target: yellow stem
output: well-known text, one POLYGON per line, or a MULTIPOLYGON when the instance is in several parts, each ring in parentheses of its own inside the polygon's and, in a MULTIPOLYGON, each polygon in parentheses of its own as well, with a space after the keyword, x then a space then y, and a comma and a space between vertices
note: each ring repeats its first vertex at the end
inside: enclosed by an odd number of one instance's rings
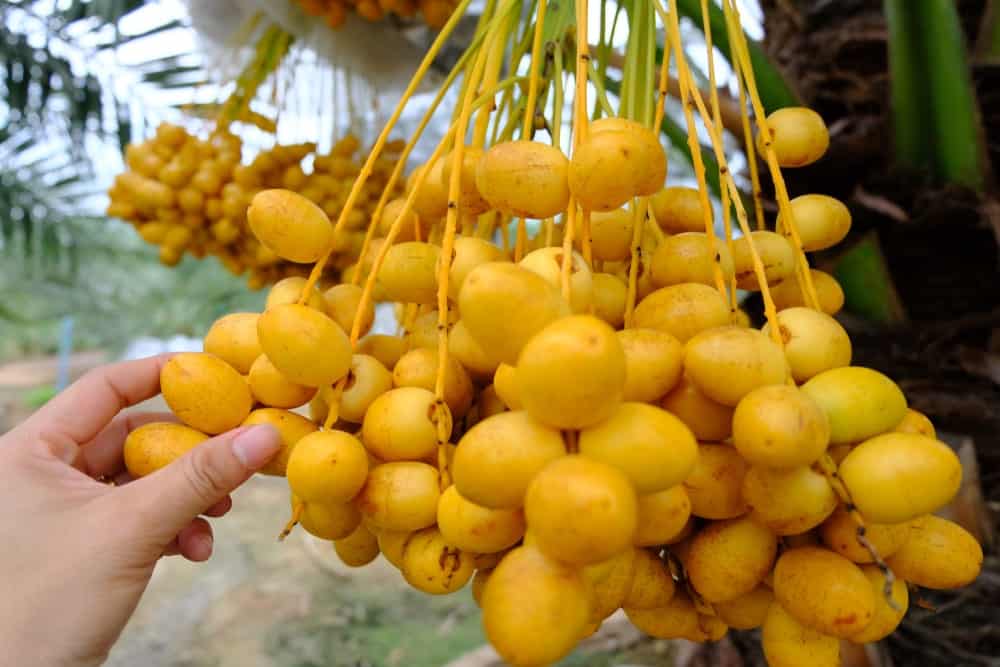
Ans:
POLYGON ((479 217, 476 224, 475 235, 477 238, 486 239, 491 239, 496 228, 496 223, 499 213, 495 210, 491 210, 479 217))
MULTIPOLYGON (((494 88, 499 80, 499 73, 503 63, 504 52, 511 25, 511 18, 505 18, 498 29, 487 36, 493 42, 489 49, 483 48, 489 55, 485 67, 485 73, 481 78, 481 84, 478 80, 471 90, 483 89, 479 91, 494 88)), ((477 148, 482 148, 485 143, 491 113, 496 109, 495 101, 491 100, 489 104, 482 106, 478 113, 473 135, 472 145, 477 148)), ((464 137, 464 132, 458 135, 464 137)))
MULTIPOLYGON (((589 115, 586 108, 586 87, 588 79, 588 68, 590 57, 587 33, 588 21, 588 0, 576 0, 575 6, 577 31, 576 40, 577 51, 575 77, 575 87, 572 126, 573 152, 586 137, 589 127, 589 115)), ((577 204, 575 197, 570 196, 565 223, 561 269, 561 285, 564 298, 569 302, 571 294, 570 285, 570 278, 573 259, 573 242, 576 230, 577 204)), ((585 211, 583 216, 588 217, 585 211)))
POLYGON ((582 209, 581 242, 582 253, 584 260, 589 267, 593 270, 592 242, 591 233, 591 212, 586 209, 582 209))
MULTIPOLYGON (((714 48, 709 15, 708 0, 700 0, 703 23, 703 33, 705 37, 711 109, 713 122, 718 129, 724 127, 722 117, 714 63, 714 48)), ((723 219, 724 235, 730 257, 733 257, 734 248, 731 223, 730 200, 728 188, 721 188, 721 203, 723 219)), ((729 289, 729 299, 731 314, 735 313, 737 308, 736 293, 736 281, 735 272, 730 276, 729 289)), ((720 255, 717 251, 713 256, 716 264, 720 262, 720 255)), ((720 184, 723 176, 721 164, 719 170, 720 184)))
POLYGON ((563 255, 561 265, 561 289, 562 295, 568 304, 571 303, 571 284, 570 280, 572 264, 573 240, 575 234, 577 205, 575 198, 571 195, 569 200, 568 209, 565 219, 565 223, 563 243, 563 255))
POLYGON ((527 240, 526 220, 523 217, 518 219, 516 228, 514 254, 514 262, 519 262, 524 257, 526 248, 527 240))
MULTIPOLYGON (((304 286, 299 302, 304 303, 312 291, 333 251, 337 238, 345 226, 359 196, 363 188, 371 174, 375 164, 383 149, 393 128, 401 115, 406 104, 417 88, 450 35, 464 14, 471 0, 460 0, 458 5, 431 45, 408 85, 390 118, 382 130, 357 177, 334 226, 334 241, 313 268, 304 286)), ((355 318, 356 327, 360 318, 355 318)))
POLYGON ((648 211, 648 197, 641 197, 633 200, 633 232, 630 250, 630 262, 628 268, 628 274, 626 304, 624 318, 625 327, 630 329, 632 322, 637 300, 638 272, 641 267, 642 259, 640 248, 643 224, 648 211))
MULTIPOLYGON (((705 171, 697 129, 689 98, 688 89, 686 83, 690 73, 680 39, 677 17, 676 0, 670 0, 670 11, 668 16, 658 1, 654 5, 664 23, 668 28, 667 32, 678 68, 678 77, 680 84, 681 100, 687 126, 688 141, 698 185, 699 197, 703 213, 703 220, 710 247, 715 248, 717 240, 714 227, 714 218, 706 180, 705 171)), ((715 284, 720 294, 726 295, 725 281, 720 265, 716 262, 713 266, 713 275, 715 284)))
POLYGON ((419 308, 418 304, 412 303, 405 304, 402 321, 402 334, 403 336, 412 331, 415 323, 415 321, 419 314, 419 308))
MULTIPOLYGON (((690 99, 694 102, 711 138, 714 152, 720 168, 721 184, 729 190, 737 215, 741 230, 746 237, 754 268, 754 272, 760 287, 772 339, 780 346, 784 346, 777 320, 777 312, 767 284, 765 268, 753 241, 745 210, 736 185, 728 168, 720 127, 714 123, 701 97, 701 93, 692 79, 688 64, 679 48, 680 36, 676 10, 676 0, 670 0, 670 14, 665 20, 669 20, 669 35, 677 58, 678 74, 684 106, 689 118, 689 128, 693 128, 693 115, 690 109, 690 99)), ((715 239, 714 234, 710 241, 714 247, 715 239)), ((717 263, 715 268, 721 272, 717 263)))
POLYGON ((659 76, 658 91, 658 96, 653 127, 654 131, 658 134, 665 114, 665 102, 669 92, 669 65, 671 58, 671 52, 669 48, 664 48, 659 76))
MULTIPOLYGON (((393 242, 401 230, 404 221, 412 211, 416 195, 423 186, 430 169, 426 168, 417 173, 413 188, 407 196, 398 217, 394 220, 376 257, 365 283, 357 312, 364 312, 371 304, 377 275, 393 242)), ((440 159, 455 133, 457 121, 451 126, 439 142, 427 163, 430 166, 440 159)), ((353 322, 350 339, 353 346, 359 338, 363 318, 356 317, 353 322)))
MULTIPOLYGON (((633 315, 636 306, 638 271, 641 265, 640 244, 645 220, 651 217, 651 212, 648 205, 648 199, 644 198, 633 201, 633 233, 630 246, 630 257, 628 269, 627 292, 624 317, 625 327, 631 327, 633 315)), ((665 47, 660 67, 658 87, 658 97, 654 117, 653 130, 658 133, 665 114, 665 101, 669 92, 669 66, 672 51, 665 47)), ((663 234, 654 219, 652 227, 656 230, 658 240, 662 240, 663 234)))
POLYGON ((744 76, 759 132, 763 138, 765 157, 775 189, 781 219, 784 227, 788 232, 797 255, 798 263, 797 272, 806 304, 815 309, 819 310, 819 303, 806 257, 802 247, 798 229, 790 203, 788 192, 772 144, 772 135, 766 120, 766 111, 759 96, 744 34, 739 23, 739 14, 735 5, 731 5, 729 15, 728 31, 735 46, 736 64, 744 76))
POLYGON ((827 452, 816 462, 828 482, 844 506, 856 529, 856 539, 861 547, 866 550, 882 573, 884 578, 883 595, 891 608, 899 610, 899 606, 892 596, 892 589, 895 579, 895 575, 878 552, 876 548, 866 536, 866 524, 863 517, 858 510, 851 497, 850 493, 839 474, 836 464, 827 452))
MULTIPOLYGON (((766 225, 763 210, 759 170, 757 162, 756 149, 750 120, 744 80, 739 67, 733 67, 738 89, 738 99, 740 115, 744 138, 744 147, 748 162, 751 179, 756 225, 757 230, 766 230, 766 225)), ((728 1, 722 3, 727 26, 732 23, 732 10, 728 1)), ((736 63, 736 46, 730 39, 730 63, 736 63)), ((737 19, 736 24, 740 25, 737 19)))
POLYGON ((448 445, 447 441, 440 441, 440 435, 437 451, 437 459, 439 474, 439 488, 443 491, 447 489, 452 483, 450 475, 448 456, 448 445))
POLYGON ((531 130, 533 126, 538 92, 538 69, 541 59, 542 40, 544 25, 544 19, 547 8, 547 0, 538 0, 533 38, 529 76, 529 88, 527 102, 524 112, 522 131, 522 139, 530 139, 532 135, 531 130))
MULTIPOLYGON (((450 437, 452 424, 444 398, 446 373, 449 361, 448 350, 448 300, 450 271, 454 250, 454 243, 461 201, 461 191, 465 146, 464 139, 469 124, 477 89, 488 61, 497 56, 494 44, 503 44, 504 31, 498 30, 488 35, 470 71, 466 91, 455 130, 455 138, 449 182, 447 209, 438 270, 437 302, 438 310, 438 364, 435 383, 436 408, 431 417, 436 427, 439 449, 439 471, 443 479, 446 474, 446 458, 443 449, 450 437)), ((488 109, 493 99, 483 108, 488 109)), ((486 128, 483 124, 483 137, 486 128)))
POLYGON ((292 531, 299 522, 304 509, 304 503, 296 498, 293 504, 293 509, 291 517, 279 534, 278 539, 279 542, 284 540, 292 531))
POLYGON ((330 430, 339 418, 339 412, 340 404, 345 386, 350 372, 335 384, 331 386, 331 395, 328 407, 328 413, 323 425, 323 430, 330 430))
POLYGON ((574 149, 586 138, 589 127, 589 115, 586 108, 588 73, 588 67, 590 60, 588 37, 588 0, 576 0, 576 22, 577 28, 576 43, 577 53, 575 79, 576 86, 574 102, 573 133, 573 145, 574 149))

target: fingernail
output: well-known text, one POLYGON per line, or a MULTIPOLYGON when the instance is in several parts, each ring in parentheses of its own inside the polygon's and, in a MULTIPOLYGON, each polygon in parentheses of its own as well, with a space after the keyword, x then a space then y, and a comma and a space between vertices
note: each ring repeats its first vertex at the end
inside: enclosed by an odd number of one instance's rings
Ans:
POLYGON ((257 470, 268 462, 281 449, 281 441, 277 430, 272 426, 265 424, 253 426, 237 435, 231 445, 234 456, 249 470, 257 470))

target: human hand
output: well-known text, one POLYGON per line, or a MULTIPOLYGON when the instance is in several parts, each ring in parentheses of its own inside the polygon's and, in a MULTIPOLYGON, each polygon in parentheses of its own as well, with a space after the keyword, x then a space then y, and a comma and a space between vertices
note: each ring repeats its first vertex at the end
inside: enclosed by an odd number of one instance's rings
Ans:
POLYGON ((95 665, 102 663, 135 608, 160 557, 177 553, 193 561, 205 561, 212 552, 212 530, 204 517, 222 517, 232 505, 229 495, 280 450, 278 432, 266 425, 239 428, 207 440, 177 461, 139 480, 132 481, 124 467, 121 448, 128 433, 142 424, 171 418, 162 414, 117 414, 122 410, 159 393, 159 373, 169 354, 97 368, 65 390, 17 428, 0 437, 0 577, 4 600, 0 607, 0 648, 3 664, 51 667, 95 665), (100 482, 114 479, 115 485, 100 482))

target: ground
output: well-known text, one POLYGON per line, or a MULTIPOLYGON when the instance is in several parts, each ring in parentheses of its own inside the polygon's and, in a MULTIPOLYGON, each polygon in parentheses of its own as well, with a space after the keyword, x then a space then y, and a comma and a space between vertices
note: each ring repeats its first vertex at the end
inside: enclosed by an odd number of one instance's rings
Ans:
POLYGON ((283 479, 258 477, 234 494, 234 510, 225 520, 215 521, 216 551, 209 564, 195 565, 178 558, 165 559, 157 568, 148 591, 109 664, 115 666, 143 664, 153 667, 176 667, 199 665, 222 667, 389 665, 440 665, 483 642, 475 606, 468 593, 445 599, 430 599, 410 592, 394 569, 382 560, 365 569, 350 571, 339 563, 329 543, 314 539, 300 530, 280 545, 275 539, 288 511, 287 487, 283 479))

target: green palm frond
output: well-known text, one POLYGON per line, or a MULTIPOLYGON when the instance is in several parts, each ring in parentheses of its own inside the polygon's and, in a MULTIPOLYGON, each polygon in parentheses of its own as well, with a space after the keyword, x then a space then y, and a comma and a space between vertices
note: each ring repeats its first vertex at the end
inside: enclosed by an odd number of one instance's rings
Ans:
MULTIPOLYGON (((97 225, 103 204, 93 194, 99 187, 90 148, 107 143, 123 148, 133 137, 132 119, 138 117, 147 125, 141 93, 129 86, 129 100, 119 99, 115 81, 123 74, 149 88, 192 88, 205 80, 200 58, 193 54, 176 54, 167 58, 151 57, 125 68, 114 63, 117 48, 156 36, 183 25, 175 18, 142 22, 142 30, 125 34, 118 28, 122 21, 145 6, 143 0, 74 0, 51 9, 52 3, 35 0, 0 0, 0 155, 0 252, 9 268, 19 256, 25 262, 22 273, 53 268, 37 264, 40 257, 71 266, 74 258, 62 259, 60 255, 73 252, 90 230, 90 226, 68 223, 69 219, 97 225)), ((161 110, 163 105, 149 104, 149 108, 161 110)))
POLYGON ((0 0, 0 268, 0 292, 5 295, 0 317, 5 333, 0 358, 12 350, 44 350, 54 343, 60 317, 71 314, 78 319, 78 341, 85 345, 121 343, 137 335, 184 330, 185 322, 201 323, 243 299, 257 299, 215 262, 186 261, 174 270, 160 265, 154 252, 128 227, 103 215, 106 183, 115 167, 114 151, 134 139, 132 122, 137 119, 143 128, 154 125, 169 106, 156 96, 159 90, 170 89, 174 99, 193 96, 194 87, 206 80, 200 56, 181 52, 162 58, 162 49, 142 49, 143 40, 160 38, 183 25, 176 17, 159 18, 163 13, 130 22, 141 29, 127 33, 118 28, 134 12, 143 11, 144 0, 78 0, 56 3, 27 0, 0 0), (126 66, 118 55, 126 45, 133 55, 126 66), (153 303, 175 306, 151 308, 153 303))

